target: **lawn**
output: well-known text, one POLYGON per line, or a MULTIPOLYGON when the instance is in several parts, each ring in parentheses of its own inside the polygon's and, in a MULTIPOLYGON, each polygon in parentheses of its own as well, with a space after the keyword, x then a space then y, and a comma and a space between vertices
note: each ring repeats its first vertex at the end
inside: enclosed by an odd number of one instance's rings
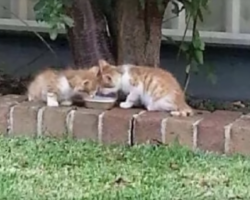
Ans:
POLYGON ((228 157, 189 151, 176 145, 171 147, 159 146, 144 146, 126 147, 104 146, 96 144, 70 140, 42 139, 20 139, 0 138, 0 199, 17 200, 23 199, 28 200, 54 200, 58 199, 73 200, 83 199, 92 200, 124 200, 129 199, 136 200, 140 199, 145 200, 235 200, 241 199, 250 200, 250 159, 238 156, 228 157))

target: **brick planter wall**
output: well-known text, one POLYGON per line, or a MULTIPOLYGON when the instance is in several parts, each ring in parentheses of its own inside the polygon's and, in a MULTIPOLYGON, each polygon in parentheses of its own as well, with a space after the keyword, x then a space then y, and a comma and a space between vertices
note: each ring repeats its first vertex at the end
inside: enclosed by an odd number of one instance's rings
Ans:
POLYGON ((0 132, 5 135, 10 136, 39 136, 43 135, 57 137, 71 136, 77 139, 82 139, 93 140, 107 144, 126 144, 131 145, 143 143, 153 143, 158 142, 168 144, 176 140, 182 145, 188 146, 193 149, 197 148, 220 153, 238 153, 246 155, 250 155, 250 115, 244 115, 238 112, 224 111, 216 111, 212 113, 205 111, 197 111, 195 116, 186 118, 178 117, 170 117, 167 113, 161 112, 146 112, 145 110, 135 109, 126 110, 117 108, 108 111, 87 109, 80 107, 61 107, 55 108, 51 107, 47 107, 42 104, 25 101, 25 96, 12 95, 0 96, 0 132))

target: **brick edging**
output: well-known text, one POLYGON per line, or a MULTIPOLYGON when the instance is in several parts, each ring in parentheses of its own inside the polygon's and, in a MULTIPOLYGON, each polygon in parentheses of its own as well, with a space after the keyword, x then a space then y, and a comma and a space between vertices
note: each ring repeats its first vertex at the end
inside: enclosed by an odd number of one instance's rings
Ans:
POLYGON ((205 111, 196 111, 196 115, 192 117, 172 117, 168 114, 164 112, 149 112, 139 109, 130 109, 128 110, 116 108, 108 111, 88 109, 77 107, 61 107, 55 108, 47 107, 43 104, 24 101, 24 96, 12 95, 0 96, 0 130, 4 135, 15 136, 20 136, 24 135, 33 136, 43 136, 63 137, 66 135, 78 139, 92 140, 108 144, 120 144, 131 145, 143 143, 160 143, 169 144, 177 140, 181 145, 185 145, 192 149, 199 149, 221 153, 238 153, 246 155, 250 155, 250 115, 244 115, 240 112, 224 111, 216 111, 212 113, 205 111))

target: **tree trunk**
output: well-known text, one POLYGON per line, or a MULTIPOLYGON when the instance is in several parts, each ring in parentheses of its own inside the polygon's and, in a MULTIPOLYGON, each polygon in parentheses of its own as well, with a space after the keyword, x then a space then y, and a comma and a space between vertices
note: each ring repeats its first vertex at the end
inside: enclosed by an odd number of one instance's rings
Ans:
POLYGON ((159 66, 160 61, 160 57, 161 33, 162 22, 165 10, 169 1, 170 0, 163 0, 162 4, 160 8, 156 3, 160 1, 152 0, 144 0, 144 10, 141 6, 139 0, 113 0, 117 2, 115 7, 116 9, 115 22, 117 19, 116 27, 117 35, 116 33, 117 54, 117 58, 118 64, 128 63, 140 65, 146 65, 150 66, 155 67, 159 66))
POLYGON ((114 62, 113 50, 110 43, 110 39, 107 33, 107 28, 106 22, 104 16, 100 10, 92 0, 73 0, 72 7, 66 9, 67 13, 74 21, 74 27, 71 28, 67 27, 67 34, 75 66, 78 67, 90 67, 97 64, 99 59, 104 59, 112 63, 114 62))

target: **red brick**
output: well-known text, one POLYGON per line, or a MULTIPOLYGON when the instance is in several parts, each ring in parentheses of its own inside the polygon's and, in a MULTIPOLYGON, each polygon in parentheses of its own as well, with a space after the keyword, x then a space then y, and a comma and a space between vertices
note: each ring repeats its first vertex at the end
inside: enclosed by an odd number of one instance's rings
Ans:
POLYGON ((67 127, 67 121, 66 123, 67 114, 74 108, 68 107, 46 107, 43 113, 42 131, 45 136, 60 137, 67 136, 68 132, 67 127))
POLYGON ((98 139, 98 125, 99 115, 100 115, 105 111, 99 110, 97 110, 80 108, 75 111, 73 119, 73 128, 72 133, 74 138, 80 139, 97 141, 98 139))
POLYGON ((26 96, 22 95, 13 95, 12 94, 8 95, 0 96, 0 103, 6 102, 6 103, 8 102, 12 104, 13 106, 13 104, 17 104, 26 100, 27 98, 26 96))
POLYGON ((224 153, 225 139, 225 127, 233 122, 241 116, 241 113, 228 111, 215 111, 215 112, 208 115, 199 123, 198 128, 198 147, 204 150, 213 151, 221 153, 224 153))
POLYGON ((0 134, 7 134, 9 127, 9 120, 10 108, 15 105, 16 105, 24 100, 24 96, 14 95, 6 95, 4 96, 0 96, 0 134))
POLYGON ((245 116, 233 123, 233 125, 232 125, 229 138, 226 138, 229 140, 228 143, 229 146, 227 147, 229 151, 226 153, 237 153, 250 156, 250 115, 246 115, 248 116, 245 116))
POLYGON ((12 129, 10 133, 12 135, 20 135, 35 136, 37 132, 37 115, 38 111, 43 105, 39 103, 35 102, 23 102, 25 103, 18 104, 18 105, 14 107, 12 119, 13 120, 12 129))
POLYGON ((158 142, 162 142, 162 138, 164 137, 162 131, 162 120, 171 116, 166 112, 146 112, 136 118, 135 120, 134 133, 134 143, 138 144, 139 143, 150 143, 155 141, 158 142))
POLYGON ((165 127, 166 127, 165 134, 165 136, 163 142, 169 144, 175 141, 176 141, 181 145, 188 146, 186 147, 192 148, 196 146, 197 145, 192 142, 196 142, 197 138, 193 138, 197 136, 196 133, 194 136, 194 128, 195 123, 199 123, 205 116, 209 114, 209 112, 205 111, 196 111, 196 115, 189 117, 170 117, 167 119, 165 127))
POLYGON ((105 112, 103 119, 103 123, 101 136, 102 140, 103 143, 120 144, 130 144, 131 142, 131 136, 132 130, 133 116, 138 113, 142 111, 143 110, 137 109, 127 109, 115 108, 113 109, 105 112))

